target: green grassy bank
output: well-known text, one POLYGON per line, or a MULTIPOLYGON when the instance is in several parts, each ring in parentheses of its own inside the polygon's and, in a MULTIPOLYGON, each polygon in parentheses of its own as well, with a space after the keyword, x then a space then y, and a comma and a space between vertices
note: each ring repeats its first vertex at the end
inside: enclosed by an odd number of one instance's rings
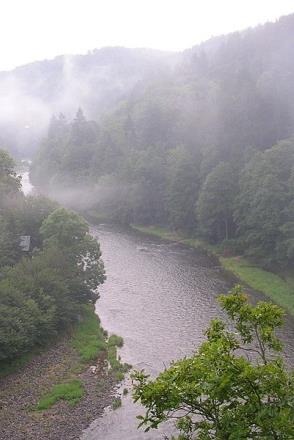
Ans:
POLYGON ((70 343, 78 355, 77 359, 64 383, 60 383, 56 384, 42 396, 36 408, 38 410, 48 409, 56 403, 61 400, 67 401, 69 405, 74 406, 79 403, 85 392, 82 380, 79 378, 79 374, 90 365, 96 365, 97 361, 108 361, 110 366, 110 372, 117 381, 122 380, 125 372, 130 368, 127 364, 122 364, 117 357, 117 347, 123 346, 123 340, 120 336, 113 335, 108 338, 107 332, 101 327, 100 322, 93 305, 88 305, 84 307, 80 322, 76 325, 71 338, 70 343))
POLYGON ((232 273, 242 282, 249 286, 253 289, 262 293, 270 298, 277 304, 284 308, 294 317, 294 277, 289 274, 285 279, 274 273, 265 270, 259 267, 255 266, 243 257, 223 257, 217 247, 209 244, 204 241, 188 237, 161 227, 155 226, 148 226, 132 225, 132 228, 146 234, 159 237, 159 238, 180 243, 196 248, 204 250, 209 254, 217 257, 224 268, 232 273))
MULTIPOLYGON (((115 335, 108 337, 107 332, 101 327, 99 319, 95 312, 94 306, 89 304, 84 306, 80 314, 79 320, 73 327, 69 335, 64 335, 66 347, 68 351, 66 362, 56 366, 58 373, 55 378, 54 370, 49 372, 52 378, 50 387, 45 387, 41 394, 38 402, 34 409, 40 411, 46 410, 59 401, 65 401, 71 406, 76 406, 85 394, 85 388, 82 377, 83 372, 87 371, 89 365, 98 365, 100 369, 107 361, 109 366, 109 370, 108 375, 112 376, 114 381, 119 381, 123 379, 124 373, 128 371, 129 365, 121 363, 117 355, 117 348, 123 346, 123 339, 115 335)), ((41 349, 36 350, 8 363, 0 365, 0 378, 21 370, 35 358, 40 355, 46 355, 46 351, 54 349, 55 345, 53 341, 48 346, 41 349)), ((56 342, 57 346, 62 339, 56 342)))

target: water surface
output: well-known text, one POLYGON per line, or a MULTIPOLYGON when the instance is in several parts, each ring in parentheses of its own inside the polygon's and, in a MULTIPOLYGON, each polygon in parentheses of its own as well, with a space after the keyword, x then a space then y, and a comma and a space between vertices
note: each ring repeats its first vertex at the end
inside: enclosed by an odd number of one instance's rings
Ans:
MULTIPOLYGON (((107 273, 107 280, 100 290, 101 296, 96 305, 103 327, 111 333, 116 333, 124 338, 124 346, 121 351, 122 360, 133 365, 137 369, 143 368, 152 374, 157 374, 173 360, 189 355, 196 349, 203 340, 203 332, 212 318, 222 314, 215 298, 220 293, 227 292, 232 285, 232 280, 228 279, 215 261, 199 252, 177 244, 163 242, 158 239, 104 225, 92 228, 92 232, 100 241, 107 273)), ((84 433, 82 440, 136 440, 163 439, 163 434, 171 433, 172 427, 166 426, 159 431, 146 433, 137 430, 136 415, 142 413, 142 409, 131 402, 131 396, 123 397, 123 406, 115 411, 107 410, 103 417, 94 422, 84 433)), ((288 361, 294 360, 294 323, 289 318, 282 335, 286 348, 288 361)))

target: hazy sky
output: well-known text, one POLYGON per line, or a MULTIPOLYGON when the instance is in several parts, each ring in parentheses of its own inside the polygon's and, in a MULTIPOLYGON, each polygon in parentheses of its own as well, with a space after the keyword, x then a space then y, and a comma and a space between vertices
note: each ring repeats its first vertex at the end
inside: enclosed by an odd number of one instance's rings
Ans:
POLYGON ((147 47, 172 50, 179 50, 190 47, 212 36, 252 26, 294 12, 294 0, 289 0, 0 0, 0 43, 1 47, 0 70, 9 69, 21 64, 66 53, 84 53, 91 49, 106 46, 147 47))

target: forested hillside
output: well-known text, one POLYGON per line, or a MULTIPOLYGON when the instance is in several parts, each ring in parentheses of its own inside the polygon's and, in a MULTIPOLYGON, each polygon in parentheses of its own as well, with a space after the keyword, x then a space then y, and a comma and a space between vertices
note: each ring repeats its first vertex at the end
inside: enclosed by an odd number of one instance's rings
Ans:
POLYGON ((98 121, 87 120, 81 108, 71 123, 62 115, 52 118, 47 137, 42 143, 34 162, 31 175, 34 183, 48 192, 69 200, 78 207, 82 190, 83 208, 87 206, 121 222, 130 223, 159 224, 201 235, 213 243, 226 242, 234 250, 251 256, 266 265, 275 264, 292 265, 294 260, 294 138, 294 46, 294 14, 257 28, 213 39, 178 56, 178 63, 173 70, 159 70, 156 78, 133 90, 125 101, 98 121))
POLYGON ((0 88, 2 107, 0 114, 0 147, 10 150, 14 155, 27 158, 31 156, 37 147, 41 137, 45 136, 49 121, 53 113, 60 112, 73 116, 78 106, 82 106, 91 118, 98 119, 103 112, 111 110, 135 88, 142 90, 148 82, 157 78, 162 72, 166 72, 175 62, 176 54, 147 49, 130 49, 118 47, 89 51, 87 55, 66 55, 57 57, 52 60, 44 60, 18 67, 12 71, 0 72, 0 88))

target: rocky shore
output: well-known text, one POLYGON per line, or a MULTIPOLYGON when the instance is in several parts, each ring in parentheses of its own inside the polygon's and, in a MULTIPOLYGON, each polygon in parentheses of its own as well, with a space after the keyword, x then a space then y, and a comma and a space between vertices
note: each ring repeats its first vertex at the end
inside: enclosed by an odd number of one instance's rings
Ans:
POLYGON ((97 370, 94 375, 86 364, 81 368, 78 355, 69 342, 69 338, 65 337, 54 346, 45 352, 35 356, 27 365, 18 371, 0 379, 0 440, 74 440, 79 439, 82 432, 91 422, 101 415, 104 409, 112 403, 115 392, 115 379, 104 370, 104 358, 97 359, 97 370), (56 383, 67 380, 73 374, 82 381, 86 393, 75 407, 71 407, 64 401, 60 401, 51 408, 44 411, 36 411, 35 407, 41 397, 56 383))

